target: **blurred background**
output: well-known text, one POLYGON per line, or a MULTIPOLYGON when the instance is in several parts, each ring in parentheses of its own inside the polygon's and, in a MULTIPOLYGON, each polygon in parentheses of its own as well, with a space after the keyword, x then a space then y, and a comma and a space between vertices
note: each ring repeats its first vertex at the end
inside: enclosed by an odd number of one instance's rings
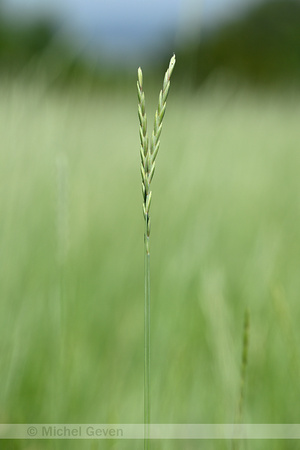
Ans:
MULTIPOLYGON (((126 0, 2 0, 0 4, 0 231, 0 423, 143 423, 143 226, 136 85, 137 67, 143 67, 149 135, 165 71, 173 52, 176 58, 153 185, 151 247, 152 423, 166 423, 299 423, 300 365, 299 305, 300 277, 299 143, 300 139, 300 0, 126 0), (241 375, 244 313, 248 309, 250 317, 248 361, 245 381, 241 375), (242 415, 238 414, 242 384, 245 388, 242 415)), ((4 441, 6 449, 139 449, 144 445, 139 441, 15 441, 4 441)), ((231 449, 230 441, 154 441, 153 449, 231 449)), ((251 441, 252 449, 295 449, 295 441, 251 441)), ((247 448, 247 442, 239 442, 236 448, 247 448)))
POLYGON ((117 76, 123 80, 124 73, 134 73, 138 64, 161 72, 163 65, 174 51, 178 57, 177 75, 189 80, 195 88, 210 77, 221 73, 251 83, 268 85, 275 82, 299 83, 299 75, 299 13, 300 5, 298 0, 210 0, 168 0, 148 2, 126 1, 66 0, 62 2, 57 0, 2 0, 0 8, 1 19, 0 53, 1 72, 17 74, 22 70, 36 70, 44 72, 52 82, 75 81, 79 83, 85 79, 96 78, 117 76))

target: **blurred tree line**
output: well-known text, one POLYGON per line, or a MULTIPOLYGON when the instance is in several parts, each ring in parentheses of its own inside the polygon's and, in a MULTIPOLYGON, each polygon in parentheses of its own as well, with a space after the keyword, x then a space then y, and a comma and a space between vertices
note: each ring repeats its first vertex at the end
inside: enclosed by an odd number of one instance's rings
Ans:
MULTIPOLYGON (((198 42, 189 43, 177 53, 177 61, 176 76, 181 76, 190 82, 192 86, 197 86, 216 74, 222 76, 226 74, 253 84, 300 83, 300 0, 268 0, 259 4, 242 16, 223 24, 217 28, 203 31, 201 38, 198 42)), ((25 26, 9 26, 2 16, 0 10, 0 72, 16 73, 25 67, 38 65, 40 69, 54 77, 59 73, 60 80, 79 80, 95 78, 95 67, 90 65, 82 55, 74 56, 68 46, 62 42, 54 42, 54 34, 55 26, 49 22, 45 21, 25 26)), ((101 66, 96 69, 97 77, 101 80, 101 66)))
MULTIPOLYGON (((95 78, 95 72, 84 56, 84 52, 76 53, 69 43, 61 38, 57 32, 57 24, 45 19, 41 19, 34 22, 25 23, 21 22, 13 22, 7 21, 0 8, 0 75, 5 75, 11 77, 20 75, 32 78, 41 76, 45 78, 50 82, 62 84, 71 82, 82 83, 86 80, 90 81, 95 78)), ((97 77, 100 83, 99 73, 97 70, 97 77)))
POLYGON ((41 55, 50 43, 52 35, 52 30, 50 24, 43 22, 37 23, 27 27, 11 26, 0 15, 0 53, 1 71, 18 69, 37 56, 41 55))
POLYGON ((300 0, 270 0, 257 5, 243 16, 225 24, 216 30, 203 33, 202 41, 193 46, 188 50, 184 50, 180 56, 185 61, 185 65, 193 83, 199 84, 214 74, 227 74, 244 80, 252 84, 296 83, 300 83, 300 0))

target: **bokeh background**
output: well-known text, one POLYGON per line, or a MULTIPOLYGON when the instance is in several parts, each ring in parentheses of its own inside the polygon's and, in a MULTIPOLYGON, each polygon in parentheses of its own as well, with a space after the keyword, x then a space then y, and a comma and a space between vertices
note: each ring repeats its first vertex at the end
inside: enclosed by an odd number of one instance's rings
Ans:
MULTIPOLYGON (((244 311, 250 314, 248 358, 242 421, 249 423, 299 423, 300 411, 299 397, 300 239, 299 178, 300 105, 300 2, 295 0, 154 0, 150 2, 85 0, 1 0, 0 9, 0 333, 1 356, 0 423, 143 423, 143 226, 136 85, 137 66, 143 67, 149 128, 152 121, 165 70, 174 51, 177 60, 172 79, 153 188, 151 245, 152 313, 152 423, 232 423, 240 419, 237 412, 240 398, 244 311)), ((17 441, 4 441, 4 449, 137 449, 143 447, 142 441, 17 441)), ((152 449, 231 449, 229 441, 154 441, 152 449)), ((295 449, 296 441, 264 441, 238 442, 238 448, 269 449, 295 449)))

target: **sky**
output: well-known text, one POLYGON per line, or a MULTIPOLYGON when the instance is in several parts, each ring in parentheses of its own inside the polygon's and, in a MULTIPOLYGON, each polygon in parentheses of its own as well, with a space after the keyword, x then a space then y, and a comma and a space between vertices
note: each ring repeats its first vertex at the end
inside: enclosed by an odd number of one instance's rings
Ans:
POLYGON ((124 59, 128 60, 140 58, 141 54, 154 52, 169 45, 177 46, 199 33, 203 26, 217 23, 235 14, 260 0, 2 0, 3 9, 12 17, 30 21, 33 17, 43 16, 59 20, 62 32, 76 37, 77 43, 95 51, 101 50, 102 54, 113 60, 124 59))

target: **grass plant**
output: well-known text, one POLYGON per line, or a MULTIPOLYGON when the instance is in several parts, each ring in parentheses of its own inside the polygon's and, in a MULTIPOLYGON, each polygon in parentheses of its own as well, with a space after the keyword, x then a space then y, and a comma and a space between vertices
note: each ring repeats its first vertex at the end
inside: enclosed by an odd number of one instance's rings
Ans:
POLYGON ((162 89, 159 94, 158 106, 155 113, 154 126, 151 137, 150 144, 148 139, 146 109, 145 102, 145 95, 143 89, 143 76, 141 68, 138 69, 138 79, 137 83, 138 101, 138 112, 140 127, 140 145, 142 186, 144 225, 144 285, 145 289, 144 306, 144 413, 145 435, 144 445, 145 450, 149 450, 149 429, 151 408, 150 403, 150 320, 151 313, 150 302, 150 209, 152 193, 150 186, 155 170, 156 159, 160 145, 160 138, 166 107, 166 103, 170 87, 170 80, 175 64, 175 54, 170 61, 169 66, 165 74, 162 89))

